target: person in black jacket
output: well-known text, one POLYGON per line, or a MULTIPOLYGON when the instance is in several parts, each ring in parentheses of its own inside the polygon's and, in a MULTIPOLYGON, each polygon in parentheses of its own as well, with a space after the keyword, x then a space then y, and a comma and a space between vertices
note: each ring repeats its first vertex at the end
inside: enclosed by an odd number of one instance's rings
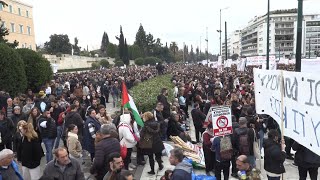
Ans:
POLYGON ((196 103, 194 104, 194 108, 191 112, 192 117, 195 129, 196 140, 198 144, 200 142, 200 138, 199 133, 203 134, 202 133, 204 132, 205 128, 203 128, 203 123, 205 122, 206 116, 205 114, 201 112, 200 107, 198 103, 196 103))
POLYGON ((302 180, 306 180, 307 176, 308 171, 309 172, 310 178, 312 180, 317 180, 318 174, 318 169, 320 166, 320 156, 311 151, 307 148, 296 142, 294 142, 292 148, 292 149, 296 151, 294 161, 298 166, 299 174, 299 179, 302 180))
POLYGON ((52 151, 54 144, 55 139, 57 135, 57 131, 56 124, 55 120, 51 118, 50 111, 49 107, 48 109, 47 107, 45 111, 43 114, 39 119, 39 127, 42 140, 46 148, 46 159, 48 164, 53 158, 52 151))
POLYGON ((41 176, 40 163, 43 153, 42 146, 41 148, 41 143, 38 138, 38 134, 34 131, 33 125, 30 123, 25 123, 20 127, 19 128, 23 136, 22 139, 21 144, 17 150, 17 154, 18 162, 19 160, 22 164, 23 177, 26 177, 29 172, 30 174, 31 179, 39 179, 41 176))
POLYGON ((266 172, 268 179, 269 180, 280 180, 281 174, 285 173, 284 163, 286 156, 285 147, 285 143, 279 143, 279 139, 280 135, 277 131, 273 129, 268 132, 268 137, 269 138, 264 141, 264 152, 265 156, 264 161, 264 168, 266 172))
POLYGON ((179 136, 182 140, 186 141, 191 138, 189 137, 188 136, 182 128, 179 122, 178 122, 180 117, 179 114, 175 113, 172 113, 168 123, 168 128, 167 133, 168 137, 173 136, 179 136))
POLYGON ((161 102, 162 103, 164 107, 163 108, 162 114, 164 118, 164 119, 168 119, 170 116, 170 105, 167 100, 168 92, 167 88, 162 88, 161 93, 161 94, 157 96, 158 103, 159 102, 161 102))
POLYGON ((0 152, 3 149, 12 149, 12 139, 15 129, 14 125, 11 119, 7 118, 5 118, 5 112, 1 111, 0 112, 0 134, 1 132, 0 139, 1 139, 0 144, 0 152))
MULTIPOLYGON (((76 125, 78 128, 78 133, 79 141, 82 142, 83 136, 83 128, 84 122, 82 118, 78 112, 77 113, 78 107, 74 104, 73 103, 70 107, 70 112, 66 114, 64 125, 64 130, 68 129, 69 125, 72 124, 76 125)), ((66 137, 66 131, 64 131, 64 137, 66 137)))

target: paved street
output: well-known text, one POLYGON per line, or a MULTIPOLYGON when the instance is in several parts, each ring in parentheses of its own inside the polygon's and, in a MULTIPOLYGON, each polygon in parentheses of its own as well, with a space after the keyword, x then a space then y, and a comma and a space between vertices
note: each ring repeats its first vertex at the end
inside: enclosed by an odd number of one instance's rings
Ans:
MULTIPOLYGON (((173 170, 174 168, 175 167, 170 165, 169 160, 167 156, 163 156, 162 158, 164 165, 165 168, 161 171, 158 170, 158 166, 156 162, 156 166, 155 164, 156 175, 151 176, 146 172, 150 171, 150 168, 147 156, 145 156, 146 164, 145 166, 137 166, 137 168, 133 170, 135 179, 139 180, 159 180, 161 176, 163 176, 166 170, 169 169, 173 170)), ((284 175, 284 179, 287 180, 297 180, 299 179, 297 167, 292 164, 294 162, 291 160, 286 160, 285 162, 285 166, 286 172, 284 175)), ((89 170, 91 166, 90 158, 86 154, 84 157, 85 164, 83 165, 83 169, 85 173, 86 178, 90 179, 94 179, 90 176, 89 170)), ((107 106, 107 110, 109 114, 111 114, 120 109, 118 108, 114 108, 112 107, 112 103, 108 103, 107 106)), ((190 128, 190 135, 193 140, 195 139, 194 127, 192 122, 191 121, 190 128)), ((132 163, 136 165, 136 154, 137 153, 133 152, 132 157, 132 163)), ((43 170, 44 169, 46 164, 45 159, 43 156, 41 164, 41 169, 43 170)), ((197 175, 201 174, 205 174, 205 170, 201 170, 194 170, 197 175)), ((262 175, 263 179, 267 179, 266 176, 265 172, 263 169, 263 159, 262 161, 262 175)), ((236 179, 230 176, 229 180, 236 180, 236 179)), ((258 159, 257 164, 258 168, 259 167, 260 163, 258 159)), ((320 179, 320 175, 318 175, 318 179, 320 179)), ((169 142, 167 143, 171 143, 173 142, 169 142)), ((191 108, 188 109, 191 110, 191 108)), ((62 146, 62 141, 61 144, 62 146)), ((28 180, 30 179, 25 179, 28 180)))

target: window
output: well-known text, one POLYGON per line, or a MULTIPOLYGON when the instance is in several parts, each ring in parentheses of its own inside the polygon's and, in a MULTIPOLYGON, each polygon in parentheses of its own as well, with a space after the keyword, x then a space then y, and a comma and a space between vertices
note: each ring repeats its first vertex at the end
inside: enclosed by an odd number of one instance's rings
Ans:
POLYGON ((21 10, 22 9, 18 8, 18 13, 20 17, 21 15, 21 10))
POLYGON ((29 11, 27 9, 26 13, 26 17, 29 17, 29 11))
POLYGON ((15 24, 13 23, 11 23, 11 32, 14 33, 15 31, 15 24))
POLYGON ((12 13, 13 11, 12 5, 9 5, 9 12, 12 13))
POLYGON ((29 47, 32 51, 32 45, 31 45, 29 47))
POLYGON ((0 11, 4 10, 3 9, 3 5, 1 3, 0 5, 0 11))
POLYGON ((31 27, 28 26, 27 28, 28 34, 29 35, 31 35, 31 27))
POLYGON ((22 44, 22 48, 25 48, 24 44, 22 44))
POLYGON ((23 34, 23 25, 19 25, 20 27, 20 33, 23 34))

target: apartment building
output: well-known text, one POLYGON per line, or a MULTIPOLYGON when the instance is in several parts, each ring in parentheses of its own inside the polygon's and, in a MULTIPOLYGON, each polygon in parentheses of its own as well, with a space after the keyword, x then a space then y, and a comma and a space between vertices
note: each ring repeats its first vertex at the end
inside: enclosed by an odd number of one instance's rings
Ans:
POLYGON ((9 35, 5 37, 7 38, 9 42, 14 42, 14 40, 18 40, 19 44, 18 48, 29 48, 35 50, 36 48, 34 28, 32 6, 21 2, 22 1, 14 0, 4 0, 4 2, 9 6, 6 6, 0 5, 0 12, 1 22, 9 31, 9 35))
MULTIPOLYGON (((237 54, 240 55, 241 49, 241 31, 239 30, 237 30, 228 35, 227 44, 227 50, 228 58, 230 58, 233 54, 237 54)), ((222 59, 225 59, 225 42, 222 42, 222 59)))
POLYGON ((306 15, 305 14, 303 23, 305 28, 304 29, 303 33, 304 35, 304 44, 303 48, 304 52, 304 56, 307 58, 309 58, 309 52, 310 54, 310 58, 314 58, 318 54, 319 57, 320 53, 320 15, 306 15), (310 46, 310 50, 309 48, 310 46))

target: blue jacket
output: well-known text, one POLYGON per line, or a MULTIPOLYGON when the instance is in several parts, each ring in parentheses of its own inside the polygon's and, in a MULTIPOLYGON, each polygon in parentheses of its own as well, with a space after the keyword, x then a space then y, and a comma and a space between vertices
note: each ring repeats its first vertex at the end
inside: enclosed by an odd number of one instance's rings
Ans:
POLYGON ((191 180, 192 178, 192 165, 189 163, 184 161, 176 165, 175 169, 173 171, 171 178, 171 180, 191 180))
POLYGON ((95 133, 99 130, 100 130, 101 125, 97 120, 92 118, 93 117, 88 116, 85 123, 84 136, 84 149, 88 151, 90 153, 94 153, 95 151, 94 144, 94 140, 91 135, 89 131, 89 129, 88 124, 91 123, 94 125, 95 129, 95 133))
MULTIPOLYGON (((19 171, 19 168, 16 162, 14 161, 13 160, 10 166, 12 166, 12 167, 16 173, 16 175, 20 178, 18 179, 23 180, 23 177, 21 175, 19 171)), ((4 170, 1 166, 0 169, 0 180, 2 180, 2 176, 1 171, 4 170)))

